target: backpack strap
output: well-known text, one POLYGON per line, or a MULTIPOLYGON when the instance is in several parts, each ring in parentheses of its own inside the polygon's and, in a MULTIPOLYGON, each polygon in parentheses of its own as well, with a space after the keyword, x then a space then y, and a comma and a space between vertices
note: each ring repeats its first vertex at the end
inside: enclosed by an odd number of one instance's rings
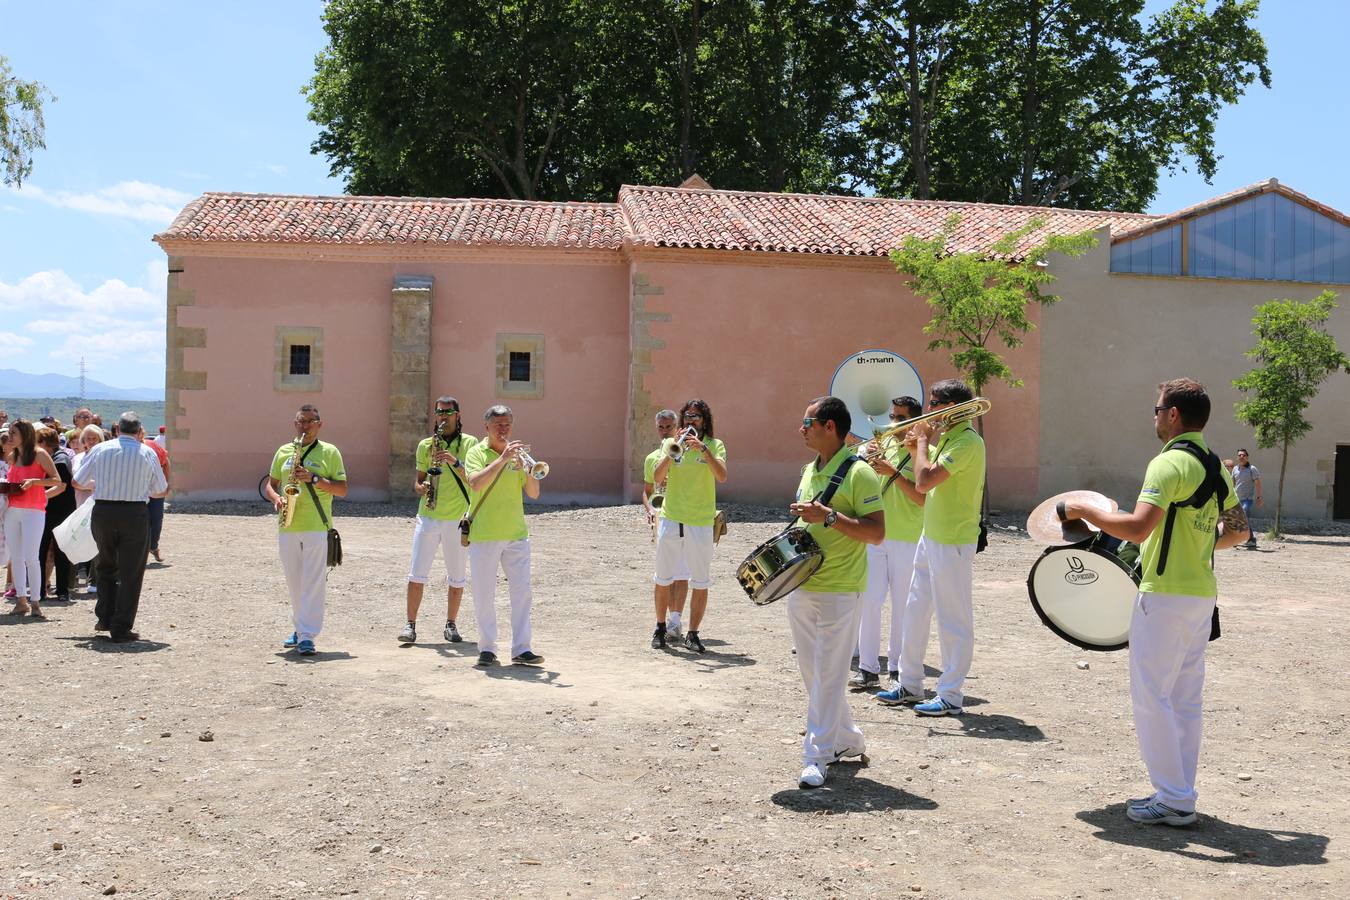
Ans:
POLYGON ((1192 495, 1185 500, 1169 504, 1165 522, 1157 568, 1157 573, 1161 576, 1165 571, 1176 514, 1179 508, 1201 508, 1216 498, 1221 511, 1227 499, 1228 487, 1221 474, 1221 462, 1214 452, 1202 449, 1198 444, 1188 440, 1181 440, 1172 444, 1169 450, 1180 450, 1187 453, 1199 461, 1205 469, 1204 479, 1192 495))

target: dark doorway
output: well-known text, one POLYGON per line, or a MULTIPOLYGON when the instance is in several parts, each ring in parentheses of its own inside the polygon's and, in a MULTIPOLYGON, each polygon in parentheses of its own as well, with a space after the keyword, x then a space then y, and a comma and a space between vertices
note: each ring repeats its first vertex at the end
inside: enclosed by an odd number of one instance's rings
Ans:
POLYGON ((1336 452, 1333 491, 1333 519, 1350 519, 1350 445, 1338 445, 1336 452))

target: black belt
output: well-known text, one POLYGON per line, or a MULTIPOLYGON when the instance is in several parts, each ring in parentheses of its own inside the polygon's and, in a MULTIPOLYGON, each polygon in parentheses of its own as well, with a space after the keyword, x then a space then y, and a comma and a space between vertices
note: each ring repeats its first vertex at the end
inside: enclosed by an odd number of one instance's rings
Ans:
POLYGON ((118 505, 146 505, 148 501, 144 500, 136 501, 129 501, 111 500, 95 498, 94 502, 97 504, 118 505))

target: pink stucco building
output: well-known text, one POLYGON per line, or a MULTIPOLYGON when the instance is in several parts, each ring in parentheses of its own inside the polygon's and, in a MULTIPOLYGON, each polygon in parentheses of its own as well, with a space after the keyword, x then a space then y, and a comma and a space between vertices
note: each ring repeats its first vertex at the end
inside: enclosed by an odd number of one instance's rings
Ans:
MULTIPOLYGON (((885 256, 909 234, 932 236, 953 213, 961 214, 957 248, 978 251, 1035 216, 1046 220, 1042 232, 1095 231, 1100 246, 1084 257, 1051 261, 1063 302, 1033 313, 1040 326, 1008 359, 1024 388, 990 387, 994 410, 985 420, 993 504, 1013 510, 1068 487, 1099 488, 1129 503, 1146 457, 1157 449, 1143 411, 1158 380, 1186 373, 1207 382, 1217 403, 1210 439, 1219 447, 1256 444, 1231 418, 1232 380, 1246 370, 1252 305, 1276 296, 1306 297, 1350 281, 1350 219, 1271 180, 1166 217, 991 205, 625 186, 613 205, 488 200, 207 194, 191 202, 157 240, 169 256, 167 415, 180 495, 203 499, 250 496, 298 404, 315 402, 347 462, 354 500, 406 495, 412 480, 412 448, 427 432, 431 402, 446 392, 460 399, 471 427, 491 403, 508 403, 516 412, 516 433, 553 467, 545 491, 550 500, 616 502, 636 496, 656 410, 699 396, 709 402, 732 469, 722 497, 785 502, 806 457, 796 428, 806 401, 827 391, 836 364, 863 348, 885 348, 910 360, 926 385, 953 374, 945 353, 929 353, 922 327, 931 317, 885 256), (237 420, 240 409, 275 432, 265 440, 237 420)), ((1323 394, 1311 412, 1320 429, 1292 460, 1286 511, 1300 515, 1337 515, 1334 471, 1350 464, 1350 414, 1323 394)), ((1332 329, 1350 346, 1350 322, 1341 310, 1332 329)))

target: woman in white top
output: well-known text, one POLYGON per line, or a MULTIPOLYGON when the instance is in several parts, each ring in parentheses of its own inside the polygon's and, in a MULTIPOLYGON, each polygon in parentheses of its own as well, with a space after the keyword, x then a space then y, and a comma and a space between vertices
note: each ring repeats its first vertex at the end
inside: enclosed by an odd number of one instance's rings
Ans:
MULTIPOLYGON (((102 428, 93 424, 86 426, 72 443, 74 449, 78 450, 73 459, 72 471, 77 471, 86 453, 106 438, 102 428)), ((83 579, 88 594, 95 594, 96 590, 93 575, 97 561, 96 556, 87 562, 76 565, 76 583, 83 579)), ((92 497, 95 485, 92 479, 82 486, 71 483, 75 493, 77 509, 92 497)))

